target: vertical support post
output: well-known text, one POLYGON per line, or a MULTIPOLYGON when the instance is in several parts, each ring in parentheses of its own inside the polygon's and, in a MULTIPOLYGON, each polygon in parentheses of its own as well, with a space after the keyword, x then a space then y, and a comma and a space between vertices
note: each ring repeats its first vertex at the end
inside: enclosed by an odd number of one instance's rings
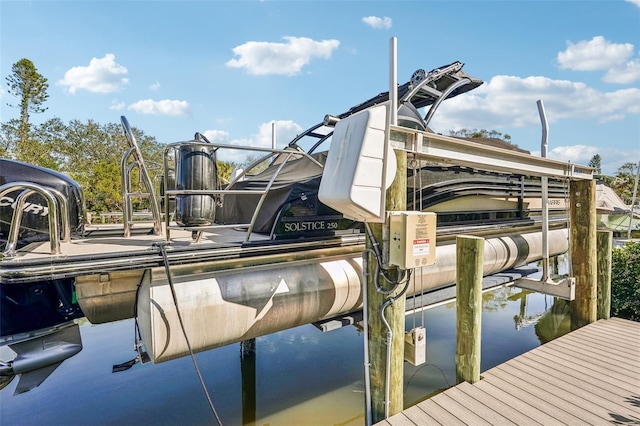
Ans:
POLYGON ((483 272, 484 238, 469 236, 457 236, 456 241, 456 380, 458 384, 463 381, 474 383, 480 380, 481 327, 482 303, 482 282, 483 272))
POLYGON ((597 319, 610 319, 611 295, 612 241, 612 231, 597 231, 597 319))
MULTIPOLYGON (((383 276, 376 277, 376 271, 375 262, 369 262, 366 286, 368 306, 366 306, 369 326, 368 340, 370 361, 371 407, 371 417, 374 424, 385 419, 387 414, 390 416, 399 412, 403 409, 404 334, 405 327, 405 310, 406 298, 404 294, 398 296, 402 289, 402 285, 391 294, 386 295, 378 292, 374 280, 378 279, 380 284, 385 283, 383 276), (398 297, 395 301, 384 310, 385 317, 391 328, 392 335, 390 360, 387 360, 387 341, 388 331, 381 318, 381 308, 388 297, 398 297), (385 402, 387 381, 388 379, 389 400, 385 402), (387 378, 387 362, 390 362, 390 373, 387 378)), ((386 192, 386 210, 406 210, 406 167, 407 159, 406 152, 402 150, 395 150, 397 169, 395 180, 386 192)), ((375 239, 380 248, 383 244, 382 232, 383 224, 370 224, 375 239)), ((371 243, 368 239, 366 247, 371 248, 371 243)))
POLYGON ((240 342, 241 383, 242 387, 242 425, 251 425, 255 424, 257 418, 256 399, 256 339, 250 339, 240 342))
POLYGON ((597 262, 596 239, 596 182, 592 180, 571 181, 570 208, 570 222, 571 226, 570 241, 571 260, 573 267, 573 274, 576 280, 575 299, 571 303, 571 329, 574 330, 597 320, 597 262))
MULTIPOLYGON (((640 179, 640 160, 637 165, 637 171, 635 179, 633 192, 630 209, 629 224, 627 232, 627 239, 631 239, 631 232, 633 220, 635 213, 636 198, 638 189, 638 183, 640 179)), ((633 167, 632 170, 633 172, 633 167)))

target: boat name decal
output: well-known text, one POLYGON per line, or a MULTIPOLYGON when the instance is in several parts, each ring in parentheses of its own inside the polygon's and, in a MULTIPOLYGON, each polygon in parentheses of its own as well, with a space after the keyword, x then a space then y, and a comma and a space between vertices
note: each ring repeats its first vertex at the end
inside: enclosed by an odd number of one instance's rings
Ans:
POLYGON ((283 223, 284 227, 284 232, 293 232, 310 231, 333 230, 337 230, 340 224, 336 221, 331 221, 319 220, 317 221, 310 221, 288 222, 283 223))
MULTIPOLYGON (((34 203, 24 202, 23 212, 30 213, 35 215, 46 216, 48 215, 48 207, 45 207, 39 204, 34 203)), ((0 207, 5 207, 9 206, 15 210, 17 202, 13 198, 6 196, 2 196, 4 197, 0 197, 0 207)))

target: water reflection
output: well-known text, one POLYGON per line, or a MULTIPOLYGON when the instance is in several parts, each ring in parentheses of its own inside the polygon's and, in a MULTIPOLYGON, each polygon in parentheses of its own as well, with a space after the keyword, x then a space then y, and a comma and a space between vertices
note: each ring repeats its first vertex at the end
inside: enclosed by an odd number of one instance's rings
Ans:
MULTIPOLYGON (((347 327, 323 334, 310 324, 256 339, 254 353, 246 346, 243 353, 236 344, 197 354, 196 359, 219 415, 225 425, 255 424, 260 425, 362 425, 364 421, 363 338, 355 327, 347 327)), ((83 321, 80 326, 84 348, 78 355, 65 361, 48 380, 28 393, 14 396, 15 380, 0 392, 0 416, 3 424, 38 425, 79 424, 178 424, 187 425, 216 424, 189 357, 158 364, 137 365, 127 371, 112 375, 111 367, 133 356, 133 321, 127 320, 109 324, 93 325, 83 321)), ((568 330, 568 304, 540 294, 504 287, 485 294, 483 298, 482 337, 482 371, 494 366, 533 348, 568 330)), ((405 405, 411 405, 453 384, 455 380, 455 302, 407 316, 406 329, 423 323, 427 330, 427 362, 419 367, 404 363, 405 405)))

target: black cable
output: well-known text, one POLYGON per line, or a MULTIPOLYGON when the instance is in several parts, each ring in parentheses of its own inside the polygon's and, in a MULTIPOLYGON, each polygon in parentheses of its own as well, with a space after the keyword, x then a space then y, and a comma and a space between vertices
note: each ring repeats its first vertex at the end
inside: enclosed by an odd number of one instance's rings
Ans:
POLYGON ((171 293, 176 309, 177 316, 193 363, 200 382, 212 412, 214 415, 219 425, 222 426, 222 423, 219 417, 205 384, 189 340, 186 331, 178 305, 177 298, 174 287, 169 266, 168 257, 166 251, 166 242, 160 242, 153 245, 157 245, 163 257, 165 270, 171 293))

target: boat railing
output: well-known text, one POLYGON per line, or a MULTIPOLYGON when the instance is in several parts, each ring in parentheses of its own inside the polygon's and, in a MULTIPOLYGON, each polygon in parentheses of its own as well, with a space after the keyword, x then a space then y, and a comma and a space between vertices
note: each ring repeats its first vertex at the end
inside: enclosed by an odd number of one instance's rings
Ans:
POLYGON ((124 154, 121 161, 121 174, 123 206, 123 215, 124 237, 129 237, 133 223, 133 215, 132 198, 147 198, 149 201, 154 224, 153 231, 155 235, 161 235, 161 215, 157 197, 156 197, 153 183, 148 172, 146 165, 131 128, 126 117, 121 116, 121 122, 128 142, 130 147, 124 154), (134 168, 138 168, 139 178, 145 188, 146 192, 135 192, 131 191, 131 176, 134 168))
POLYGON ((195 240, 199 241, 203 231, 212 231, 226 228, 239 229, 246 229, 244 236, 244 242, 249 242, 261 209, 269 193, 285 165, 289 162, 296 159, 305 158, 322 168, 322 164, 306 152, 297 149, 289 148, 282 149, 254 147, 219 144, 194 140, 173 143, 166 146, 164 153, 164 205, 169 206, 172 198, 188 195, 201 195, 215 197, 221 205, 224 201, 225 195, 260 195, 259 199, 249 222, 228 224, 214 222, 206 225, 171 225, 172 216, 169 211, 165 216, 166 239, 169 243, 171 239, 170 230, 191 230, 195 240), (214 189, 182 189, 172 188, 172 184, 169 180, 170 162, 170 153, 184 146, 194 147, 201 146, 216 151, 223 150, 246 151, 249 155, 253 153, 259 153, 263 154, 260 158, 249 165, 236 176, 223 188, 220 184, 214 189), (268 181, 264 182, 259 189, 235 189, 236 184, 246 179, 257 167, 268 162, 273 169, 268 181))
POLYGON ((16 250, 26 199, 35 194, 41 195, 47 201, 49 237, 51 248, 51 254, 61 254, 58 216, 62 219, 62 240, 66 242, 70 241, 70 224, 68 204, 66 197, 56 189, 29 182, 21 181, 8 183, 0 186, 0 198, 11 192, 23 190, 15 199, 15 205, 13 213, 8 237, 5 249, 2 253, 2 257, 12 257, 16 255, 16 250))

